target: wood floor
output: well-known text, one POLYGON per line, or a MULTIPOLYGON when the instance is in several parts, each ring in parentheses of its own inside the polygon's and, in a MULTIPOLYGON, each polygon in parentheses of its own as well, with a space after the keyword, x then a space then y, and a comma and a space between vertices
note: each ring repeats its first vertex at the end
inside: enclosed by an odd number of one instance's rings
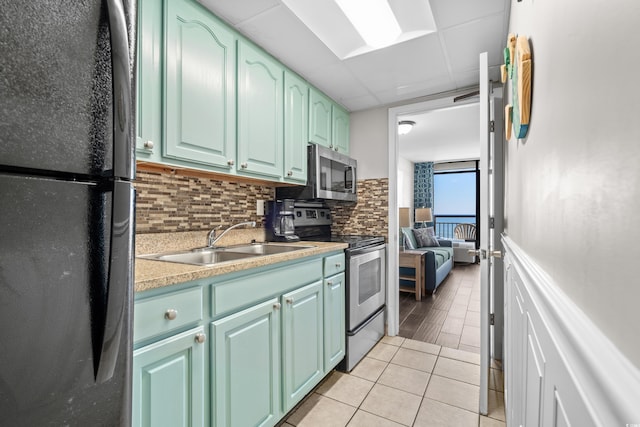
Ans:
POLYGON ((445 280, 433 295, 424 295, 421 301, 416 301, 413 294, 401 292, 399 300, 399 315, 400 325, 399 336, 452 348, 478 353, 480 353, 480 266, 476 264, 456 264, 445 280))

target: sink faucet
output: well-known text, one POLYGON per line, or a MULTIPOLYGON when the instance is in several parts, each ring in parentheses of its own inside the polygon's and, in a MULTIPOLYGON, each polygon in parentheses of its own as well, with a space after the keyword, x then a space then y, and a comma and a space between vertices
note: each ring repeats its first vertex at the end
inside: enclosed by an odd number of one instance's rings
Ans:
POLYGON ((214 247, 217 242, 228 232, 233 229, 242 226, 247 226, 256 227, 256 222, 254 221, 245 222, 239 223, 228 228, 223 231, 219 236, 215 237, 216 232, 221 226, 210 231, 208 235, 208 247, 214 247))

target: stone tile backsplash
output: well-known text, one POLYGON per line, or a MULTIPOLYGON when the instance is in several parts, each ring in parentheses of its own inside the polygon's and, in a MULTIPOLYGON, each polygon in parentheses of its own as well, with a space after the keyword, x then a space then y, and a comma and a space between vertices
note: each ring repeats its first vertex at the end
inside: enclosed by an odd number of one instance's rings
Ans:
POLYGON ((256 215, 257 200, 272 200, 274 196, 274 187, 263 185, 225 181, 209 178, 185 176, 162 172, 138 171, 135 183, 137 193, 136 202, 136 233, 145 233, 209 230, 220 225, 225 227, 244 221, 256 220, 260 228, 264 217, 256 215))
MULTIPOLYGON (((259 227, 263 227, 263 217, 256 214, 257 200, 272 200, 275 194, 274 187, 259 184, 233 182, 204 177, 184 176, 167 172, 143 171, 138 170, 135 185, 137 193, 136 204, 136 232, 140 234, 191 231, 208 231, 220 225, 226 227, 244 221, 256 221, 259 227)), ((350 203, 331 201, 326 202, 332 211, 334 222, 332 229, 334 234, 370 234, 387 236, 388 218, 388 178, 358 180, 358 203, 350 203)))
POLYGON ((357 203, 349 203, 333 201, 327 202, 331 210, 334 222, 332 229, 333 234, 377 235, 381 235, 387 238, 388 232, 388 188, 389 182, 387 178, 373 179, 358 180, 358 199, 357 203))

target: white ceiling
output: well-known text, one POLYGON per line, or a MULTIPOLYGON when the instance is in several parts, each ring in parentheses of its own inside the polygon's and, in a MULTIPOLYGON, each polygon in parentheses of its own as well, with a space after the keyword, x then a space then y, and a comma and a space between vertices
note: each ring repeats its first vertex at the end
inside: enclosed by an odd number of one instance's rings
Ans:
POLYGON ((444 109, 427 111, 419 114, 403 115, 398 119, 417 122, 409 134, 399 136, 399 156, 415 163, 429 161, 437 162, 476 159, 480 157, 479 130, 479 102, 475 102, 444 109))
MULTIPOLYGON (((506 39, 510 0, 429 0, 437 31, 390 47, 341 60, 309 30, 281 0, 198 0, 206 7, 352 112, 392 104, 396 104, 420 97, 471 86, 478 84, 478 54, 484 51, 489 52, 490 77, 496 81, 499 76, 499 66, 502 62, 502 47, 506 39)), ((406 0, 388 0, 392 6, 406 0)), ((328 0, 317 1, 318 9, 328 0)))

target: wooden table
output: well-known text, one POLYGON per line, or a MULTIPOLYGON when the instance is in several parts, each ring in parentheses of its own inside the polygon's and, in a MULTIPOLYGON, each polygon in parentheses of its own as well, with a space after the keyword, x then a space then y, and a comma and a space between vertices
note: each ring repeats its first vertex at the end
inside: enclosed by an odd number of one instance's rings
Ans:
POLYGON ((415 288, 413 289, 405 287, 399 287, 399 291, 414 293, 416 301, 420 301, 424 290, 425 257, 425 252, 421 251, 405 251, 407 250, 399 252, 399 267, 414 268, 414 276, 406 275, 400 275, 398 279, 414 282, 415 288))

